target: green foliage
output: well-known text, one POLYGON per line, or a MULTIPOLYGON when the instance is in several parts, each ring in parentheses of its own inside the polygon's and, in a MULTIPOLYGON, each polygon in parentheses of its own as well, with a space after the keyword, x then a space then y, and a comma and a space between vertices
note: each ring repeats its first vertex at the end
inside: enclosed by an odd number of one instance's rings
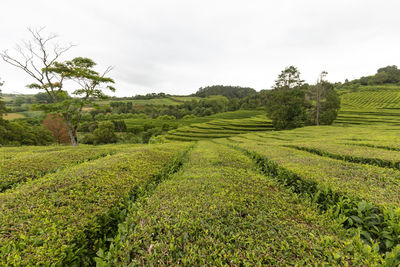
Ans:
POLYGON ((106 157, 59 171, 23 185, 0 195, 0 223, 1 227, 0 244, 0 265, 46 265, 85 266, 94 264, 93 258, 98 249, 105 246, 108 241, 114 234, 118 225, 125 216, 130 201, 134 201, 142 188, 148 188, 147 184, 155 184, 165 172, 163 167, 173 162, 177 164, 168 167, 169 173, 175 171, 179 168, 179 162, 175 162, 174 157, 176 153, 187 149, 189 145, 167 144, 148 147, 139 146, 127 148, 116 155, 106 157))
MULTIPOLYGON (((351 147, 348 148, 349 150, 346 149, 343 151, 340 146, 336 144, 335 146, 329 146, 319 145, 322 147, 328 147, 329 151, 318 148, 314 147, 301 146, 293 145, 287 145, 289 147, 305 151, 319 155, 349 162, 366 164, 373 165, 381 167, 385 167, 392 168, 400 170, 400 161, 396 161, 392 154, 390 159, 375 158, 368 158, 365 154, 361 156, 355 156, 354 153, 358 151, 351 147), (347 153, 345 154, 337 154, 339 153, 347 153), (330 151, 334 151, 333 153, 330 151)), ((360 154, 362 153, 357 153, 360 154)))
MULTIPOLYGON (((0 192, 11 187, 26 181, 36 179, 41 177, 48 173, 54 172, 67 167, 72 167, 73 165, 84 161, 96 159, 116 152, 115 149, 109 149, 84 147, 75 150, 59 148, 57 151, 47 151, 42 149, 40 153, 30 152, 20 153, 5 160, 0 161, 0 192)), ((27 148, 26 151, 30 151, 27 148)))
POLYGON ((396 65, 391 65, 384 67, 378 69, 376 74, 374 75, 361 77, 360 79, 356 79, 352 81, 348 82, 344 85, 350 84, 371 85, 392 84, 396 84, 400 82, 400 71, 397 67, 396 65))
POLYGON ((226 137, 253 131, 268 131, 272 130, 272 125, 270 120, 264 116, 258 116, 241 119, 215 119, 208 122, 191 124, 190 126, 179 127, 179 128, 175 130, 169 131, 166 138, 170 140, 189 141, 193 141, 205 139, 226 137))
MULTIPOLYGON (((33 88, 45 90, 52 98, 52 104, 48 104, 38 105, 37 107, 49 113, 53 113, 56 112, 61 114, 66 122, 67 128, 71 138, 72 145, 77 145, 77 130, 81 120, 83 107, 86 106, 95 105, 93 101, 95 99, 104 99, 106 96, 101 88, 104 83, 107 89, 115 92, 115 88, 106 84, 115 83, 112 79, 102 74, 99 73, 93 69, 96 64, 94 61, 88 58, 77 57, 69 61, 61 62, 54 62, 46 71, 52 75, 58 75, 61 80, 68 80, 77 81, 81 87, 77 89, 72 93, 74 97, 63 96, 61 102, 59 97, 62 89, 62 83, 53 83, 51 86, 52 90, 47 90, 48 84, 31 84, 30 87, 33 88), (60 88, 56 91, 52 88, 60 88)), ((103 142, 103 140, 99 140, 98 141, 103 142)))
POLYGON ((150 265, 154 264, 200 266, 205 265, 220 266, 224 265, 245 266, 278 265, 371 265, 382 264, 382 260, 374 250, 362 244, 356 236, 348 235, 341 229, 339 224, 326 216, 320 215, 310 203, 302 201, 294 195, 279 188, 274 182, 252 170, 253 164, 248 158, 235 150, 208 142, 200 142, 190 154, 188 164, 184 166, 183 170, 161 185, 150 195, 139 202, 131 203, 125 221, 119 225, 118 232, 108 250, 98 250, 97 266, 121 266, 150 265))
POLYGON ((6 110, 5 102, 3 101, 1 88, 4 83, 0 78, 0 121, 3 120, 3 114, 6 113, 7 109, 6 110))
POLYGON ((305 99, 305 94, 302 90, 298 89, 294 89, 278 90, 276 89, 270 92, 267 102, 267 115, 272 121, 274 128, 278 130, 286 129, 290 129, 300 127, 304 125, 307 119, 307 107, 305 99))
POLYGON ((114 143, 118 140, 115 134, 115 127, 113 122, 109 121, 102 121, 104 122, 99 122, 98 127, 93 132, 93 138, 94 144, 101 144, 114 143))
POLYGON ((181 119, 188 120, 196 118, 196 116, 192 114, 190 115, 186 115, 181 119))
POLYGON ((200 97, 208 97, 214 95, 221 95, 227 97, 228 99, 237 98, 243 98, 256 93, 257 92, 253 89, 248 87, 232 86, 215 85, 213 86, 209 86, 200 88, 194 95, 200 97))
POLYGON ((156 118, 159 120, 176 120, 176 117, 175 116, 163 115, 156 118))
POLYGON ((297 68, 293 66, 288 66, 290 67, 286 67, 279 75, 278 78, 275 82, 274 89, 287 90, 300 87, 304 84, 304 80, 301 80, 300 75, 300 73, 297 68))
POLYGON ((127 127, 125 121, 123 120, 113 120, 112 122, 114 125, 115 131, 120 132, 125 132, 127 131, 127 127))
POLYGON ((338 115, 338 111, 334 109, 327 109, 329 110, 325 110, 321 115, 320 119, 320 123, 323 125, 330 125, 334 122, 338 115))
MULTIPOLYGON (((280 183, 298 194, 317 202, 321 210, 331 212, 335 218, 339 218, 345 227, 355 227, 360 229, 361 237, 364 241, 370 244, 377 241, 381 252, 391 251, 400 241, 400 214, 397 208, 400 199, 397 194, 399 187, 398 180, 399 174, 397 161, 400 157, 391 146, 387 151, 385 146, 379 146, 386 150, 372 148, 362 143, 362 146, 344 145, 337 144, 338 140, 358 140, 365 142, 364 138, 379 137, 380 129, 376 129, 377 136, 372 131, 371 127, 350 129, 340 127, 327 129, 310 127, 300 130, 280 132, 279 137, 274 134, 250 135, 246 138, 232 138, 225 143, 230 144, 236 141, 236 146, 249 154, 264 173, 275 178, 280 183), (351 138, 352 134, 360 139, 351 138), (296 151, 292 148, 306 151, 296 151), (370 166, 368 165, 376 165, 381 167, 370 166), (313 155, 308 152, 319 155, 313 155)), ((381 135, 382 138, 388 138, 388 135, 381 135)), ((396 255, 390 254, 395 259, 396 255)), ((374 145, 378 141, 372 141, 374 145)))
POLYGON ((27 122, 23 120, 19 121, 8 121, 0 120, 0 145, 47 145, 55 142, 54 138, 51 132, 47 130, 42 126, 32 125, 27 122))
POLYGON ((322 72, 320 78, 319 82, 315 85, 310 86, 308 90, 307 95, 312 102, 312 106, 309 111, 310 121, 312 125, 329 125, 333 123, 337 116, 340 106, 341 102, 338 93, 334 89, 334 85, 322 79, 327 75, 327 72, 322 72))

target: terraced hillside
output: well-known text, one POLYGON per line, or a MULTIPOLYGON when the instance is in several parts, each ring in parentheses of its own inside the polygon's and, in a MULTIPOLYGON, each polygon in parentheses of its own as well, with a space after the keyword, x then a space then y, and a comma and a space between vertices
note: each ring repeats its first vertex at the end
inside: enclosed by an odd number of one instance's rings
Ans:
POLYGON ((167 135, 169 142, 162 144, 86 146, 76 147, 0 147, 0 265, 9 266, 211 266, 400 266, 400 128, 396 116, 398 108, 384 93, 394 97, 398 92, 392 88, 370 96, 368 101, 359 93, 344 94, 341 115, 334 126, 313 126, 284 131, 271 131, 272 125, 262 111, 238 111, 193 119, 167 135))
POLYGON ((248 118, 236 119, 219 119, 213 120, 203 123, 197 123, 182 127, 175 130, 170 131, 165 137, 170 140, 189 141, 195 141, 205 139, 219 138, 228 137, 234 135, 241 134, 254 131, 269 131, 273 129, 271 121, 264 115, 260 115, 248 118))
MULTIPOLYGON (((11 189, 0 192, 0 266, 32 266, 39 265, 86 266, 94 264, 94 258, 98 249, 105 245, 107 235, 113 235, 116 230, 116 226, 124 217, 124 213, 130 200, 135 199, 141 191, 159 182, 164 176, 177 170, 181 163, 181 154, 189 148, 190 143, 182 144, 172 143, 163 145, 154 145, 108 146, 100 147, 103 153, 107 152, 113 154, 88 161, 76 161, 76 156, 67 150, 59 150, 57 158, 60 164, 58 169, 50 168, 44 168, 49 158, 44 161, 43 157, 55 157, 51 154, 40 156, 35 154, 30 157, 31 165, 43 166, 43 171, 35 173, 35 179, 30 179, 31 174, 24 169, 26 160, 26 152, 20 152, 22 156, 16 155, 11 159, 16 165, 13 172, 9 172, 7 176, 1 176, 0 181, 14 177, 17 182, 11 189), (65 165, 69 162, 74 161, 74 165, 65 165)), ((8 159, 2 162, 4 166, 12 166, 8 159)), ((85 157, 89 157, 83 153, 77 153, 85 157)))
POLYGON ((366 86, 361 88, 356 92, 352 92, 344 93, 341 98, 342 100, 341 110, 337 119, 335 122, 342 124, 370 124, 381 123, 395 125, 400 125, 400 87, 396 86, 366 86))
MULTIPOLYGON (((400 214, 398 208, 400 204, 399 186, 400 172, 400 146, 400 127, 384 125, 371 126, 335 126, 309 127, 288 131, 256 133, 236 136, 225 139, 219 139, 217 142, 237 149, 250 156, 256 163, 262 172, 271 177, 277 182, 299 195, 316 203, 321 211, 330 213, 336 218, 341 220, 344 228, 358 228, 361 232, 361 238, 370 245, 378 244, 380 252, 386 255, 386 261, 400 250, 400 214)), ((399 263, 398 259, 394 265, 387 264, 392 267, 399 263)))

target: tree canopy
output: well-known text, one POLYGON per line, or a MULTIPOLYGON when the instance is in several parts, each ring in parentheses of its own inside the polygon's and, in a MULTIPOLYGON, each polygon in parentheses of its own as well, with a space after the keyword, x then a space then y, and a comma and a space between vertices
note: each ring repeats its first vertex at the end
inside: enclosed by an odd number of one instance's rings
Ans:
POLYGON ((202 97, 208 97, 214 95, 221 95, 227 97, 228 99, 237 98, 243 98, 247 96, 255 94, 256 92, 255 90, 249 87, 232 86, 216 85, 212 85, 214 86, 209 86, 200 88, 195 94, 195 96, 202 97))
POLYGON ((346 81, 345 84, 349 84, 370 85, 395 84, 399 84, 400 82, 400 69, 395 65, 388 65, 390 66, 383 67, 378 69, 376 74, 368 76, 364 76, 358 79, 357 79, 350 81, 346 81))
POLYGON ((275 82, 275 86, 274 84, 273 89, 281 89, 286 90, 291 89, 302 86, 304 83, 304 79, 303 81, 300 77, 300 73, 297 68, 293 66, 289 66, 284 69, 279 75, 277 80, 275 82))
POLYGON ((6 107, 4 101, 2 101, 2 92, 1 87, 2 87, 4 83, 1 79, 0 77, 0 122, 2 119, 3 114, 6 112, 6 107))
POLYGON ((104 89, 115 91, 114 87, 109 85, 115 82, 110 78, 106 76, 111 69, 110 67, 102 74, 94 70, 96 64, 93 60, 83 57, 77 57, 71 60, 65 61, 59 61, 60 57, 74 45, 61 46, 58 42, 53 42, 57 35, 51 35, 45 38, 42 33, 43 28, 37 30, 33 29, 29 29, 32 36, 32 41, 24 41, 23 46, 18 46, 17 55, 10 55, 8 51, 4 51, 0 54, 4 61, 22 70, 32 78, 35 82, 28 85, 28 88, 45 91, 52 103, 37 105, 37 108, 49 113, 60 113, 65 121, 72 145, 78 145, 77 132, 82 115, 83 106, 94 105, 93 100, 97 98, 105 98, 104 89), (76 86, 72 93, 71 97, 64 88, 66 81, 72 81, 76 86))
POLYGON ((290 129, 300 127, 306 125, 332 124, 337 115, 340 105, 340 98, 334 89, 334 85, 324 80, 328 72, 321 72, 318 82, 314 85, 304 84, 304 81, 300 79, 300 73, 294 66, 289 66, 279 75, 273 90, 268 92, 266 108, 268 117, 271 119, 275 129, 279 130, 284 129, 290 129))

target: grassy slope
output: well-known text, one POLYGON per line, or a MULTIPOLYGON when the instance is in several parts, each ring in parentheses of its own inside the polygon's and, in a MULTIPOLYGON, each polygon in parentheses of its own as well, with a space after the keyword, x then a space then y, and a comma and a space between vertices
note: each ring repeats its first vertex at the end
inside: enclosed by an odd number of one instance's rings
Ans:
POLYGON ((270 120, 265 115, 265 111, 261 110, 237 110, 239 111, 215 114, 215 115, 188 120, 182 124, 178 129, 170 131, 166 137, 168 140, 193 141, 205 139, 227 137, 253 131, 267 131, 272 130, 272 125, 270 120))
POLYGON ((8 113, 4 115, 3 118, 3 119, 7 120, 11 120, 20 118, 24 118, 25 117, 24 114, 20 113, 8 113))
POLYGON ((345 124, 371 124, 380 123, 396 125, 400 125, 400 86, 388 85, 386 86, 363 86, 356 92, 342 91, 341 94, 342 106, 337 119, 334 123, 345 124))
POLYGON ((178 265, 199 266, 204 265, 219 266, 223 265, 244 266, 273 265, 344 264, 371 264, 380 257, 374 258, 374 253, 367 253, 357 239, 350 240, 338 223, 323 215, 320 215, 310 203, 303 203, 292 194, 281 189, 270 179, 257 173, 251 160, 245 155, 226 146, 208 142, 200 142, 191 153, 188 163, 183 170, 161 185, 148 200, 128 213, 125 223, 120 225, 119 232, 109 252, 102 252, 98 262, 105 266, 140 265, 178 265))
POLYGON ((131 102, 134 106, 137 105, 141 106, 148 105, 154 105, 158 106, 165 105, 179 105, 187 101, 198 100, 202 98, 190 96, 172 96, 170 97, 160 98, 144 100, 139 99, 137 100, 117 100, 109 99, 111 100, 101 101, 97 102, 98 104, 103 105, 109 104, 111 102, 131 102))

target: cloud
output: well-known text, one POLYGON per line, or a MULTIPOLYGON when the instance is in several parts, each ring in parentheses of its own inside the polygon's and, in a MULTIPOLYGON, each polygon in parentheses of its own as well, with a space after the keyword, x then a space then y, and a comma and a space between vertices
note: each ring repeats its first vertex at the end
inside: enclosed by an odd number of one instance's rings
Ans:
MULTIPOLYGON (((400 56, 397 52, 400 41, 397 28, 400 20, 396 13, 400 6, 399 1, 356 0, 352 1, 338 0, 277 1, 209 0, 198 1, 174 0, 125 1, 121 0, 109 1, 100 0, 95 3, 89 1, 65 0, 55 2, 50 0, 28 1, 16 1, 6 0, 2 5, 2 20, 7 23, 0 23, 0 50, 11 48, 19 40, 29 38, 25 27, 46 25, 49 32, 57 32, 62 40, 79 44, 68 56, 86 56, 96 60, 100 71, 110 65, 115 67, 111 75, 116 81, 117 95, 131 95, 162 91, 173 94, 187 94, 195 92, 199 87, 214 84, 227 84, 253 87, 258 90, 270 87, 278 74, 286 65, 297 65, 307 82, 314 82, 320 71, 327 70, 331 81, 342 81, 346 78, 352 78, 374 73, 381 66, 399 64, 400 56)), ((3 91, 33 92, 23 87, 31 81, 26 75, 0 61, 0 75, 6 82, 3 91)))

